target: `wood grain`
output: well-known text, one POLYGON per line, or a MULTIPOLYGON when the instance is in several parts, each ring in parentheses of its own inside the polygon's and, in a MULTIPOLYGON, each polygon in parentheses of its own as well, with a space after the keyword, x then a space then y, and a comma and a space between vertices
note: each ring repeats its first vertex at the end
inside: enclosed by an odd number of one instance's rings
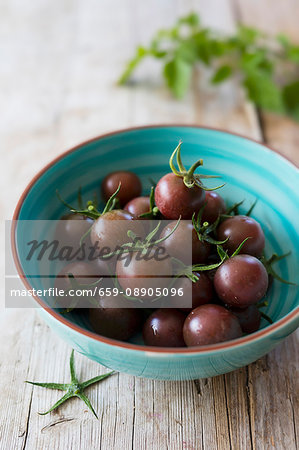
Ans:
MULTIPOLYGON (((0 114, 1 153, 5 158, 5 170, 2 174, 3 194, 1 210, 5 218, 11 217, 12 209, 24 187, 38 169, 66 148, 100 133, 127 126, 154 123, 194 123, 224 128, 258 139, 264 138, 287 156, 298 158, 298 125, 289 120, 267 115, 258 116, 252 104, 247 102, 237 82, 233 80, 214 90, 207 85, 208 71, 195 74, 191 92, 181 101, 174 100, 163 85, 158 64, 148 61, 136 73, 134 87, 118 87, 115 82, 126 61, 140 42, 147 43, 155 30, 172 24, 176 17, 193 10, 200 13, 204 24, 213 26, 225 32, 233 32, 238 20, 267 27, 267 31, 273 32, 274 24, 297 39, 298 29, 294 12, 298 7, 293 0, 281 2, 238 0, 171 0, 144 2, 133 0, 42 1, 23 4, 14 0, 10 2, 0 2, 0 29, 4 64, 0 64, 0 114)), ((36 412, 45 410, 59 398, 60 393, 24 384, 24 380, 64 382, 68 380, 68 360, 71 349, 50 331, 33 310, 1 310, 0 314, 0 386, 2 397, 0 411, 0 448, 7 449, 154 449, 209 449, 262 449, 295 450, 298 442, 298 333, 287 338, 282 345, 254 364, 223 376, 192 382, 161 382, 117 374, 87 392, 100 418, 96 420, 77 398, 47 416, 39 416, 36 412)), ((105 368, 76 354, 76 365, 82 379, 106 372, 105 368)))

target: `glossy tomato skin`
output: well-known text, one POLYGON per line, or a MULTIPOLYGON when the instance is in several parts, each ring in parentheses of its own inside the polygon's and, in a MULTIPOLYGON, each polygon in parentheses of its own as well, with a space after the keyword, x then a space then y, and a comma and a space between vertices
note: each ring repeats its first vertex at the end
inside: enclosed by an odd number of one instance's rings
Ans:
POLYGON ((185 316, 183 313, 175 309, 158 309, 151 314, 144 323, 143 330, 143 338, 146 345, 162 347, 184 347, 185 345, 182 332, 185 316))
POLYGON ((214 277, 214 287, 219 298, 225 303, 231 306, 239 307, 243 308, 256 303, 265 295, 268 287, 268 275, 266 270, 262 263, 256 258, 250 255, 245 255, 241 254, 233 257, 225 261, 217 270, 214 277))
POLYGON ((91 261, 89 262, 93 265, 94 269, 98 273, 99 277, 111 277, 111 275, 115 273, 116 261, 116 256, 112 256, 108 258, 104 258, 97 256, 91 261))
POLYGON ((182 177, 177 176, 173 173, 168 173, 159 180, 155 190, 155 202, 158 208, 164 217, 168 219, 177 219, 180 217, 183 219, 191 219, 194 212, 197 213, 204 203, 205 195, 205 191, 196 185, 191 188, 186 187, 182 177))
POLYGON ((138 197, 134 198, 125 205, 124 210, 128 211, 135 216, 138 217, 142 214, 149 212, 150 208, 150 198, 147 196, 140 196, 142 197, 138 197))
POLYGON ((210 224, 214 223, 217 220, 218 216, 225 213, 226 209, 225 201, 224 200, 217 192, 213 191, 205 191, 205 203, 206 203, 203 211, 202 220, 202 224, 203 222, 207 222, 210 224))
POLYGON ((128 300, 121 296, 111 296, 107 297, 99 298, 99 308, 89 308, 89 320, 95 332, 106 337, 119 340, 127 340, 135 334, 139 329, 141 325, 141 319, 142 315, 140 309, 130 308, 132 307, 127 308, 128 300))
MULTIPOLYGON (((219 260, 219 255, 215 253, 215 246, 212 246, 213 251, 212 251, 208 257, 207 261, 207 265, 210 265, 219 263, 220 259, 219 260)), ((215 274, 217 269, 212 269, 210 270, 205 272, 209 279, 213 282, 215 274)))
POLYGON ((141 182, 138 176, 132 172, 126 171, 117 171, 107 175, 104 179, 101 186, 102 191, 102 195, 105 201, 107 201, 117 189, 120 182, 121 184, 120 191, 118 192, 117 197, 122 207, 135 197, 139 197, 141 193, 142 187, 141 182))
MULTIPOLYGON (((191 221, 183 220, 179 224, 175 231, 166 239, 161 244, 170 255, 178 259, 188 265, 204 263, 207 259, 210 252, 210 245, 206 242, 200 241, 191 221)), ((170 234, 177 224, 177 221, 173 221, 166 225, 161 232, 160 238, 163 238, 170 234)))
MULTIPOLYGON (((54 287, 65 292, 65 296, 59 296, 57 299, 57 303, 64 308, 68 308, 76 300, 74 296, 69 296, 67 293, 68 290, 72 288, 72 284, 68 275, 71 274, 79 285, 89 285, 97 281, 100 277, 98 276, 96 268, 92 265, 82 261, 77 261, 64 266, 61 270, 57 275, 55 279, 54 287)), ((85 308, 89 306, 89 298, 82 296, 83 297, 78 297, 76 305, 77 308, 85 308)))
POLYGON ((90 237, 93 246, 98 245, 98 247, 107 247, 113 251, 117 246, 121 246, 123 243, 130 242, 130 239, 127 234, 128 230, 132 230, 139 237, 143 237, 144 231, 141 221, 137 221, 134 215, 127 211, 121 210, 113 210, 104 214, 97 219, 95 221, 91 229, 90 237))
POLYGON ((183 328, 183 332, 184 340, 187 346, 207 345, 227 341, 238 338, 242 336, 242 330, 239 322, 236 316, 222 306, 211 304, 207 304, 198 307, 190 312, 185 321, 183 328))
POLYGON ((220 240, 224 240, 228 237, 228 241, 223 245, 231 255, 243 241, 248 237, 250 238, 245 243, 242 248, 240 253, 260 257, 262 254, 265 244, 265 237, 262 229, 259 223, 255 220, 253 218, 241 215, 237 215, 227 219, 220 224, 217 230, 217 238, 220 240))
POLYGON ((258 330, 260 326, 261 318, 261 314, 257 306, 255 305, 250 305, 249 307, 245 308, 230 308, 230 310, 238 319, 240 323, 243 332, 246 333, 252 333, 258 330))
POLYGON ((139 252, 133 252, 129 254, 126 254, 119 258, 116 265, 116 274, 120 285, 124 290, 131 289, 133 297, 141 297, 144 299, 154 299, 157 295, 151 293, 151 289, 155 290, 157 288, 163 289, 168 287, 170 283, 170 278, 173 272, 171 258, 167 255, 162 259, 158 259, 155 255, 156 248, 152 247, 144 256, 139 252), (134 289, 137 290, 146 289, 145 295, 134 292, 134 289), (128 260, 125 256, 131 257, 128 260))
POLYGON ((72 274, 76 281, 80 284, 91 284, 97 277, 97 273, 95 269, 92 265, 82 261, 77 261, 68 264, 64 266, 58 274, 56 278, 58 284, 60 285, 60 289, 67 289, 71 287, 70 281, 68 275, 68 274, 72 274))
POLYGON ((183 292, 183 296, 178 295, 171 298, 172 303, 174 307, 179 309, 183 311, 189 312, 193 309, 204 304, 211 303, 215 296, 215 294, 212 282, 206 274, 202 272, 193 272, 198 277, 198 281, 193 282, 186 277, 180 277, 176 282, 173 287, 179 292, 183 292), (181 307, 184 302, 189 303, 192 297, 192 307, 183 308, 181 307), (183 291, 179 291, 180 288, 183 291))
MULTIPOLYGON (((82 215, 71 213, 61 217, 57 224, 55 233, 55 237, 59 242, 59 248, 62 248, 64 246, 70 246, 74 248, 74 249, 79 248, 81 239, 84 235, 91 227, 93 223, 93 220, 82 215)), ((86 246, 90 245, 90 239, 88 234, 84 241, 86 246)))

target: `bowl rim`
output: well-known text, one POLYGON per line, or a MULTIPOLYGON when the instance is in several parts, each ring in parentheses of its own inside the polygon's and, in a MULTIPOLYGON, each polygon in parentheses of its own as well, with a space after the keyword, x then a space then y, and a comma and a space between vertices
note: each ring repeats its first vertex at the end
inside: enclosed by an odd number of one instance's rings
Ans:
MULTIPOLYGON (((136 344, 120 341, 102 336, 81 327, 68 320, 60 314, 47 306, 43 300, 37 295, 33 295, 33 297, 41 307, 55 319, 63 325, 84 336, 105 344, 136 351, 154 354, 166 353, 171 354, 198 354, 235 348, 269 335, 293 321, 297 316, 299 319, 299 307, 296 308, 281 319, 263 329, 256 332, 240 338, 220 343, 203 346, 185 347, 156 347, 136 344)), ((120 129, 99 135, 74 146, 63 152, 44 166, 32 179, 25 188, 18 201, 12 218, 11 237, 11 244, 13 259, 20 277, 26 288, 30 290, 32 288, 22 268, 18 254, 16 240, 16 226, 22 205, 31 189, 34 185, 50 168, 69 154, 84 146, 96 141, 119 134, 135 131, 139 131, 148 129, 171 128, 190 128, 214 131, 230 135, 239 137, 257 144, 277 154, 281 157, 289 162, 295 169, 299 169, 299 165, 289 157, 284 155, 279 151, 259 141, 245 136, 241 134, 214 127, 188 124, 153 124, 148 125, 129 127, 120 129)))

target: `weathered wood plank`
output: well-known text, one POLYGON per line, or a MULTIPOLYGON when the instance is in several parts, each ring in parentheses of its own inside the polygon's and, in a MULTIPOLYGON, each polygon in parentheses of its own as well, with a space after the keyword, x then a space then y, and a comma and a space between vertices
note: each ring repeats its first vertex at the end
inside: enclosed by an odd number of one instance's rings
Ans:
MULTIPOLYGON (((298 388, 298 350, 298 332, 288 338, 284 343, 264 358, 248 367, 248 388, 250 413, 252 418, 252 435, 255 448, 288 448, 295 449, 298 442, 298 413, 299 409, 298 388)), ((299 33, 298 22, 299 6, 298 2, 288 0, 282 3, 267 0, 260 2, 256 0, 245 2, 238 0, 235 3, 238 19, 244 24, 257 27, 274 36, 281 32, 285 33, 296 42, 299 42, 299 33)), ((263 129, 263 136, 267 143, 298 164, 299 160, 298 146, 299 142, 299 126, 295 121, 269 113, 261 112, 261 122, 263 129)))
POLYGON ((0 446, 3 448, 22 448, 26 442, 29 425, 32 397, 32 391, 28 390, 23 381, 29 376, 29 362, 31 358, 34 332, 35 327, 34 322, 34 316, 30 310, 25 311, 11 311, 6 316, 5 324, 2 323, 0 330, 0 339, 1 343, 0 354, 0 391, 2 396, 0 414, 0 446), (26 326, 18 326, 18 325, 26 323, 26 326))
POLYGON ((244 24, 262 29, 268 34, 274 36, 279 33, 283 33, 287 35, 294 41, 299 43, 298 19, 299 13, 299 4, 297 0, 284 0, 284 2, 274 2, 270 0, 252 0, 248 1, 236 0, 232 0, 235 6, 235 10, 238 20, 244 24))

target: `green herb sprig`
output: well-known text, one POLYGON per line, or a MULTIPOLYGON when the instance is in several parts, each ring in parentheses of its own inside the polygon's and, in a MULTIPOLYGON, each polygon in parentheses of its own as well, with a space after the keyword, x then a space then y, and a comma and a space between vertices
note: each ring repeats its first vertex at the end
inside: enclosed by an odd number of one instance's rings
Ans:
POLYGON ((156 246, 164 241, 170 237, 176 230, 180 224, 181 218, 179 218, 176 223, 173 229, 165 236, 156 240, 153 240, 159 229, 161 225, 161 221, 159 221, 155 228, 151 231, 148 234, 144 239, 139 238, 132 230, 128 230, 127 234, 130 239, 130 242, 125 243, 121 245, 119 249, 104 255, 103 254, 103 259, 109 258, 112 256, 119 255, 124 253, 128 253, 139 252, 144 255, 148 253, 151 249, 151 248, 156 246))
POLYGON ((72 350, 70 360, 70 366, 71 382, 67 384, 53 383, 42 383, 36 382, 26 381, 26 383, 42 387, 64 391, 66 392, 61 399, 56 402, 50 409, 45 412, 38 414, 45 415, 56 409, 61 405, 68 400, 73 397, 78 397, 84 402, 98 420, 98 417, 94 409, 91 404, 89 399, 84 392, 86 388, 98 382, 103 380, 116 372, 113 371, 92 378, 84 382, 79 382, 75 371, 74 358, 74 350, 72 350))
MULTIPOLYGON (((85 284, 80 284, 76 279, 72 273, 67 274, 71 287, 63 292, 66 297, 71 289, 75 292, 78 290, 85 291, 83 290, 90 289, 96 286, 101 282, 103 278, 102 277, 91 283, 85 284)), ((60 314, 65 314, 70 312, 77 308, 78 304, 82 298, 84 299, 84 297, 71 296, 71 301, 69 306, 61 311, 60 310, 60 314)), ((94 297, 90 296, 88 298, 90 306, 93 305, 97 307, 98 306, 98 302, 97 301, 94 297)))
POLYGON ((207 222, 203 222, 202 224, 202 216, 206 205, 205 203, 198 213, 197 218, 195 214, 195 212, 192 217, 192 222, 194 229, 197 234, 198 239, 202 242, 206 242, 210 244, 219 245, 221 245, 228 241, 228 237, 224 240, 217 240, 212 237, 211 234, 214 233, 218 225, 220 220, 220 216, 218 217, 214 223, 210 224, 207 222))
POLYGON ((142 46, 137 47, 135 55, 128 63, 119 80, 119 84, 124 84, 129 80, 136 68, 145 58, 150 57, 161 60, 163 67, 163 75, 167 85, 175 97, 182 98, 189 88, 194 67, 202 65, 211 68, 213 72, 210 80, 211 84, 216 85, 235 75, 240 78, 248 98, 262 109, 290 116, 299 121, 299 45, 295 45, 284 35, 279 35, 275 38, 270 38, 262 32, 254 28, 239 26, 235 34, 227 37, 201 25, 199 16, 193 12, 186 16, 179 19, 172 28, 160 30, 154 36, 148 47, 142 46))
POLYGON ((154 184, 151 188, 150 196, 149 198, 150 202, 150 206, 149 211, 140 215, 139 218, 144 219, 154 219, 160 215, 159 209, 158 208, 155 204, 155 197, 154 199, 155 191, 155 187, 154 184))
POLYGON ((279 276, 277 272, 273 269, 273 265, 291 254, 291 252, 286 253, 281 255, 277 255, 275 252, 270 258, 267 259, 264 254, 261 258, 261 261, 265 267, 269 276, 271 276, 275 279, 285 284, 287 284, 295 286, 297 284, 286 280, 279 276))
POLYGON ((181 156, 181 149, 182 141, 180 140, 177 146, 170 157, 169 161, 169 165, 173 173, 177 176, 182 178, 185 186, 189 188, 196 186, 206 191, 213 191, 218 189, 224 186, 224 184, 213 188, 209 188, 203 185, 201 179, 216 178, 220 178, 220 176, 214 175, 194 174, 195 170, 199 167, 203 165, 203 161, 201 158, 197 161, 187 170, 183 164, 181 156), (178 168, 176 168, 174 161, 175 157, 178 168))
POLYGON ((118 202, 117 195, 121 187, 121 182, 116 190, 108 200, 102 212, 98 211, 97 206, 97 200, 89 200, 86 205, 86 208, 82 207, 82 200, 81 195, 79 189, 78 199, 79 209, 78 209, 64 201, 60 194, 58 190, 56 190, 56 194, 59 200, 69 209, 71 213, 78 214, 88 217, 95 220, 106 213, 111 211, 116 208, 118 202))

